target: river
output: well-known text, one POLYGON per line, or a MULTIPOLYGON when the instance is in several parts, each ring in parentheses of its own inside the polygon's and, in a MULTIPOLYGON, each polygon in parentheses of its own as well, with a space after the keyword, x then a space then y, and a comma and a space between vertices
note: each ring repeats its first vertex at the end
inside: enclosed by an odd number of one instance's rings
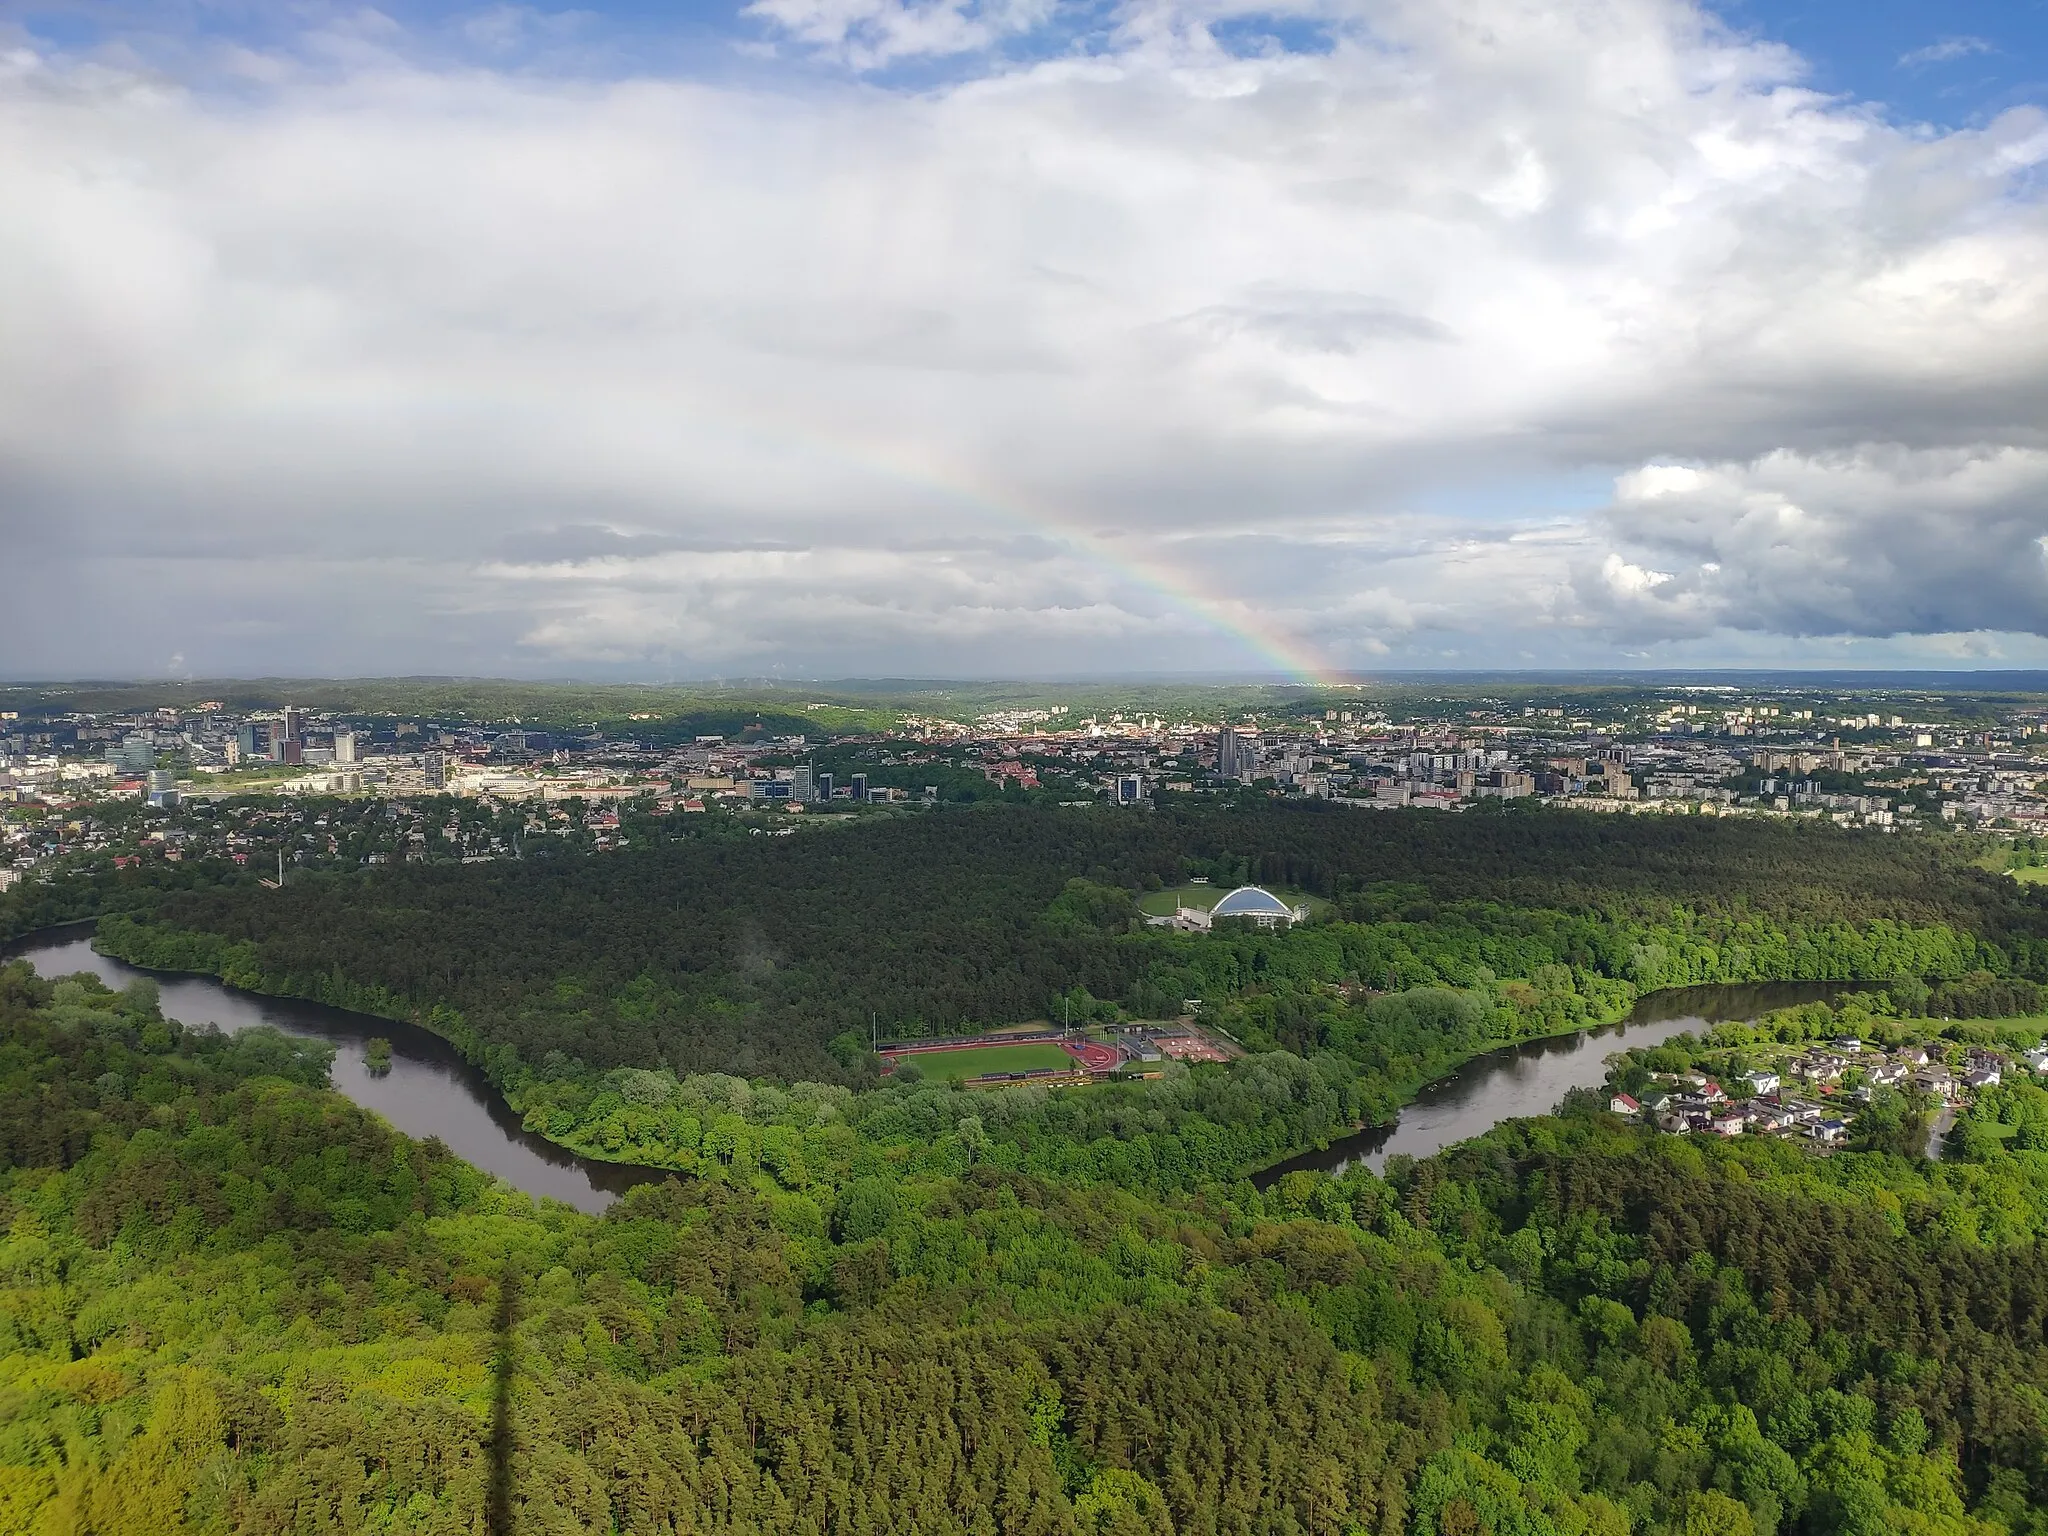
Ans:
POLYGON ((266 1023, 292 1035, 318 1039, 334 1046, 333 1088, 415 1138, 438 1137, 457 1155, 528 1193, 560 1200, 592 1213, 601 1211, 629 1187, 664 1177, 666 1172, 582 1158, 529 1131, 487 1080, 444 1039, 416 1026, 295 999, 276 998, 235 990, 210 977, 142 970, 92 951, 89 924, 33 936, 0 949, 0 959, 25 956, 41 976, 61 976, 89 970, 115 989, 144 974, 160 983, 164 1015, 190 1025, 213 1024, 230 1033, 266 1023), (390 1072, 373 1075, 363 1063, 367 1040, 381 1036, 392 1043, 390 1072))
MULTIPOLYGON (((334 1045, 333 1087, 414 1138, 439 1137, 455 1154, 532 1195, 556 1198, 590 1212, 600 1212, 629 1187, 666 1177, 665 1171, 584 1159, 528 1131, 485 1078, 446 1041, 419 1027, 310 1002, 242 992, 205 976, 145 971, 92 951, 87 923, 28 937, 0 948, 0 959, 24 956, 43 977, 90 971, 116 989, 142 974, 159 981, 164 1015, 190 1025, 213 1024, 230 1033, 263 1024, 334 1045), (382 1075, 369 1073, 363 1059, 368 1040, 381 1035, 392 1043, 392 1069, 382 1075)), ((1422 1157, 1482 1133, 1502 1119, 1547 1114, 1572 1087, 1596 1086, 1604 1079, 1604 1058, 1616 1049, 1657 1043, 1683 1032, 1825 997, 1841 989, 1832 983, 1769 983, 1683 989, 1646 996, 1623 1024, 1529 1043, 1480 1056, 1425 1090, 1392 1121, 1280 1163, 1258 1176, 1261 1186, 1298 1167, 1339 1172, 1361 1159, 1377 1172, 1393 1153, 1422 1157)))
POLYGON ((1502 1120, 1548 1114, 1572 1088, 1599 1086, 1605 1080, 1605 1059, 1616 1051, 1658 1044, 1682 1033, 1701 1031, 1715 1023, 1751 1019, 1772 1010, 1824 999, 1843 991, 1843 983, 1787 982, 1705 986, 1662 991, 1641 997, 1629 1017, 1613 1026, 1527 1042, 1482 1055, 1427 1087, 1388 1124, 1372 1127, 1271 1166, 1254 1178, 1263 1188, 1285 1173, 1302 1169, 1339 1173, 1361 1162, 1377 1174, 1393 1154, 1425 1158, 1451 1145, 1480 1135, 1502 1120))

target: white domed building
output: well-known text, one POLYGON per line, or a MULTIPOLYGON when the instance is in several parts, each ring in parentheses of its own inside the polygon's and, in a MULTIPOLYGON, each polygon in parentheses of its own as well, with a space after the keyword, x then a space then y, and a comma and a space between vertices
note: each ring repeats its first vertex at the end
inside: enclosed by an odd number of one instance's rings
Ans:
POLYGON ((1238 888, 1225 895, 1210 911, 1211 920, 1219 918, 1247 918, 1264 926, 1304 920, 1307 915, 1307 907, 1292 907, 1261 887, 1247 885, 1238 888))
POLYGON ((1188 931, 1208 931, 1217 919, 1248 920, 1258 926, 1268 928, 1305 921, 1310 914, 1307 906, 1291 906, 1262 887, 1247 885, 1232 890, 1207 909, 1182 905, 1171 918, 1156 918, 1151 921, 1188 931))

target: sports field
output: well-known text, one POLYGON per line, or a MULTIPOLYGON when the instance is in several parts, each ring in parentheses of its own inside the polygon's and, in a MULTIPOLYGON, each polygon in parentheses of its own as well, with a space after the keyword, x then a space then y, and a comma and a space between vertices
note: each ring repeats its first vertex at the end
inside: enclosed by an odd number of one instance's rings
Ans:
POLYGON ((1045 1069, 1070 1070, 1076 1067, 1074 1059, 1056 1045, 1047 1041, 1013 1045, 989 1045, 914 1052, 898 1057, 899 1062, 913 1064, 926 1081, 959 1081, 996 1073, 1011 1073, 1045 1069))

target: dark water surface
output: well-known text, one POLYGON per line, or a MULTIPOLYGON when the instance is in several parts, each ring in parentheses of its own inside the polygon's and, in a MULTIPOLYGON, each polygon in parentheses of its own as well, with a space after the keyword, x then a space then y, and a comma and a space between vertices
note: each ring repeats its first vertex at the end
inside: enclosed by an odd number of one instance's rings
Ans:
POLYGON ((447 1041, 419 1027, 305 1001, 240 992, 208 977, 146 971, 92 951, 88 924, 29 937, 0 949, 0 958, 24 957, 46 978, 89 971, 117 989, 141 974, 159 981, 164 1015, 190 1025, 214 1024, 231 1033, 265 1023, 291 1035, 320 1039, 336 1047, 332 1078, 334 1088, 415 1138, 438 1137, 457 1155, 530 1194, 562 1200, 590 1212, 601 1211, 629 1186, 662 1178, 664 1172, 584 1159, 522 1128, 520 1119, 489 1084, 447 1041), (372 1075, 363 1064, 367 1040, 378 1035, 392 1042, 392 1065, 388 1074, 372 1075))
POLYGON ((1377 1173, 1390 1155, 1403 1154, 1421 1158, 1483 1133, 1502 1120, 1548 1114, 1574 1087, 1597 1087, 1606 1079, 1605 1057, 1621 1050, 1655 1045, 1683 1033, 1698 1032, 1715 1023, 1751 1019, 1773 1010, 1828 998, 1844 990, 1842 983, 1789 982, 1707 986, 1667 990, 1642 997, 1627 1020, 1604 1028, 1524 1043, 1477 1057, 1448 1077, 1428 1086, 1387 1125, 1373 1127, 1276 1164, 1254 1180, 1262 1188, 1285 1173, 1301 1169, 1339 1173, 1360 1162, 1377 1173))
MULTIPOLYGON (((228 1033, 267 1023, 286 1033, 335 1045, 333 1087, 413 1137, 437 1136, 456 1154, 529 1194, 562 1200, 587 1211, 601 1211, 629 1187, 667 1176, 664 1171, 584 1159, 522 1128, 519 1117, 450 1043, 419 1027, 310 1002, 241 992, 208 977, 146 971, 92 951, 89 924, 78 924, 0 946, 0 958, 25 957, 43 977, 90 971, 117 989, 141 974, 159 981, 164 1015, 192 1025, 215 1024, 228 1033), (392 1070, 375 1076, 364 1067, 365 1043, 380 1035, 392 1044, 392 1070)), ((1547 1114, 1572 1087, 1597 1086, 1605 1076, 1604 1057, 1626 1047, 1655 1044, 1684 1032, 1830 996, 1843 988, 1835 983, 1764 983, 1672 990, 1642 998, 1627 1021, 1607 1028, 1525 1044, 1484 1055, 1426 1089, 1389 1125, 1369 1129, 1277 1165, 1258 1176, 1261 1185, 1299 1167, 1337 1172, 1361 1160, 1377 1172, 1392 1153, 1422 1157, 1484 1132, 1503 1119, 1547 1114)))

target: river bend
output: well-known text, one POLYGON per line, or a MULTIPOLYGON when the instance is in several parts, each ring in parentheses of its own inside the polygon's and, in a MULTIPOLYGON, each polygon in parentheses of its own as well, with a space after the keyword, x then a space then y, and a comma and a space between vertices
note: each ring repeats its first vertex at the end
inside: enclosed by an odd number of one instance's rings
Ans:
MULTIPOLYGON (((24 957, 45 978, 89 971, 117 989, 141 974, 159 981, 164 1015, 189 1025, 213 1024, 230 1033, 266 1023, 285 1033, 324 1041, 334 1047, 333 1088, 415 1138, 438 1137, 456 1154, 529 1194, 561 1200, 589 1212, 601 1211, 629 1187, 665 1177, 665 1171, 585 1159, 529 1131, 488 1081, 445 1040, 417 1026, 305 1001, 247 993, 205 976, 145 971, 93 951, 88 924, 26 937, 0 949, 0 958, 24 957), (380 1035, 392 1043, 391 1071, 372 1075, 363 1063, 367 1041, 380 1035)), ((1480 1056, 1427 1088, 1392 1121, 1287 1160, 1259 1175, 1261 1185, 1295 1168, 1338 1172, 1361 1161, 1376 1171, 1395 1153, 1422 1157, 1482 1133, 1503 1119, 1547 1114, 1574 1087, 1595 1087, 1604 1079, 1606 1055, 1624 1048, 1655 1044, 1681 1033, 1828 996, 1841 988, 1831 983, 1765 983, 1680 989, 1645 996, 1627 1020, 1611 1027, 1527 1043, 1480 1056)))

